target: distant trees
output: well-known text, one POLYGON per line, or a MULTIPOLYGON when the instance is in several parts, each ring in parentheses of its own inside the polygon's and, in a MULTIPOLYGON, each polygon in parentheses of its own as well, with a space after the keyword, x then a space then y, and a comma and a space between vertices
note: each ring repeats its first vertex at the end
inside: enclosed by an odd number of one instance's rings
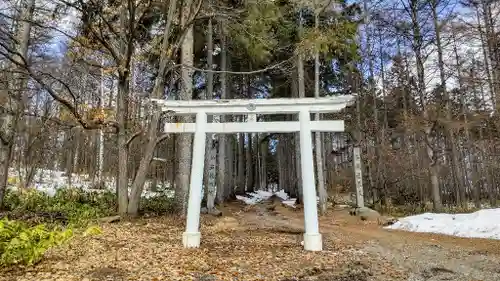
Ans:
MULTIPOLYGON (((484 202, 495 205, 499 196, 497 154, 498 131, 497 118, 500 77, 498 42, 497 5, 486 1, 457 3, 433 0, 410 0, 397 3, 379 1, 377 5, 367 0, 362 7, 338 1, 286 1, 252 0, 237 3, 211 0, 175 1, 63 1, 44 7, 31 0, 24 0, 10 3, 0 13, 0 120, 0 202, 7 186, 9 167, 25 171, 24 186, 32 186, 34 171, 43 168, 89 174, 97 185, 109 178, 115 178, 119 213, 134 216, 138 215, 141 194, 150 182, 174 189, 179 212, 184 210, 188 191, 191 160, 191 136, 166 134, 161 130, 163 122, 173 119, 148 103, 148 98, 193 99, 277 97, 306 97, 358 93, 357 105, 340 114, 314 117, 347 119, 347 134, 317 134, 314 141, 321 212, 325 211, 328 194, 341 187, 354 188, 353 175, 349 164, 352 144, 361 146, 367 199, 383 205, 410 203, 423 206, 431 199, 435 210, 443 209, 443 205, 456 204, 467 207, 470 200, 478 206, 484 202), (64 37, 63 47, 55 51, 53 42, 64 37)), ((300 200, 301 193, 298 142, 292 134, 237 134, 208 138, 206 174, 206 203, 210 208, 245 192, 276 185, 300 200)), ((240 116, 215 117, 215 121, 245 120, 240 116)), ((292 116, 272 116, 268 119, 290 120, 292 116)))

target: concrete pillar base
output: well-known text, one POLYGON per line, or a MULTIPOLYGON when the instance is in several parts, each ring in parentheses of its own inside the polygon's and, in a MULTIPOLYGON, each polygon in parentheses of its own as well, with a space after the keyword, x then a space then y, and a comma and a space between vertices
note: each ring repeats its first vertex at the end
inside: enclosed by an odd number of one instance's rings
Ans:
POLYGON ((200 246, 201 234, 200 232, 184 232, 182 237, 183 245, 186 248, 197 248, 200 246))
POLYGON ((309 251, 322 251, 322 235, 318 233, 304 233, 304 250, 309 251))

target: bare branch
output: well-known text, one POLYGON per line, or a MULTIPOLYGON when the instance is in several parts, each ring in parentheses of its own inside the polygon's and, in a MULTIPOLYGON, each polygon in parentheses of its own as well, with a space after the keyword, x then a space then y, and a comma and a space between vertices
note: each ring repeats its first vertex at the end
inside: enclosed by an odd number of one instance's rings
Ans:
POLYGON ((157 137, 156 143, 155 146, 159 145, 161 142, 168 138, 169 138, 170 134, 166 133, 163 134, 157 137))
POLYGON ((134 140, 142 134, 143 134, 143 132, 145 131, 141 130, 139 131, 138 131, 132 134, 129 138, 126 143, 128 147, 129 145, 130 147, 130 145, 133 141, 134 140))
POLYGON ((175 66, 177 66, 189 68, 198 71, 208 73, 223 73, 234 74, 247 75, 261 73, 277 68, 281 66, 294 59, 294 57, 291 58, 286 60, 267 67, 262 69, 250 71, 239 71, 241 72, 233 71, 220 71, 214 70, 202 69, 187 65, 181 64, 175 64, 175 66))

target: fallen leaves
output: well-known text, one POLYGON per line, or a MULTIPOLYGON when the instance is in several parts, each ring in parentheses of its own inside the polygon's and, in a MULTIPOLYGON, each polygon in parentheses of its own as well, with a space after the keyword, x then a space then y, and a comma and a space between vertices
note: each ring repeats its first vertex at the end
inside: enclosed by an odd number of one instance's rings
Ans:
MULTIPOLYGON (((305 252, 297 239, 297 232, 279 231, 286 226, 289 229, 302 229, 302 223, 295 220, 269 215, 259 216, 251 212, 238 217, 202 218, 202 246, 198 249, 183 249, 181 241, 183 226, 176 218, 154 218, 139 220, 132 222, 104 223, 99 230, 91 229, 92 235, 101 232, 98 236, 89 235, 76 237, 69 245, 52 250, 40 264, 27 271, 19 270, 9 274, 19 281, 44 280, 86 281, 109 280, 241 280, 249 281, 256 280, 315 280, 316 276, 346 276, 354 274, 361 276, 369 273, 346 273, 353 264, 365 260, 365 266, 356 271, 369 272, 371 266, 378 266, 376 261, 367 262, 371 258, 364 253, 353 249, 353 245, 341 240, 332 233, 324 234, 325 250, 321 252, 305 252)), ((6 280, 6 274, 0 274, 0 280, 6 280)), ((351 280, 330 278, 317 280, 351 280)))

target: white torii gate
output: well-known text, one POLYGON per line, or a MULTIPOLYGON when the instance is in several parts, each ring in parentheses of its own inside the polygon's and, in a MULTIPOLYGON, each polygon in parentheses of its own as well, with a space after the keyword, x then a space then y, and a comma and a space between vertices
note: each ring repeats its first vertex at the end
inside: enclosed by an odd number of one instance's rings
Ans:
POLYGON ((165 132, 172 133, 194 133, 194 138, 186 229, 183 235, 183 245, 187 248, 196 248, 200 246, 201 235, 199 229, 200 212, 201 206, 206 137, 206 133, 253 133, 268 132, 281 133, 300 132, 300 148, 305 228, 304 239, 304 249, 311 251, 322 251, 322 237, 319 231, 317 208, 312 139, 311 132, 344 132, 344 120, 325 121, 311 121, 310 113, 330 113, 339 111, 355 100, 353 95, 322 98, 271 99, 233 100, 191 100, 187 101, 169 100, 153 100, 161 107, 162 111, 168 111, 175 115, 196 115, 196 123, 165 123, 165 132), (207 123, 207 114, 216 115, 222 115, 233 114, 237 115, 248 114, 248 122, 207 123), (257 122, 256 114, 295 114, 299 113, 299 121, 263 122, 257 122))

